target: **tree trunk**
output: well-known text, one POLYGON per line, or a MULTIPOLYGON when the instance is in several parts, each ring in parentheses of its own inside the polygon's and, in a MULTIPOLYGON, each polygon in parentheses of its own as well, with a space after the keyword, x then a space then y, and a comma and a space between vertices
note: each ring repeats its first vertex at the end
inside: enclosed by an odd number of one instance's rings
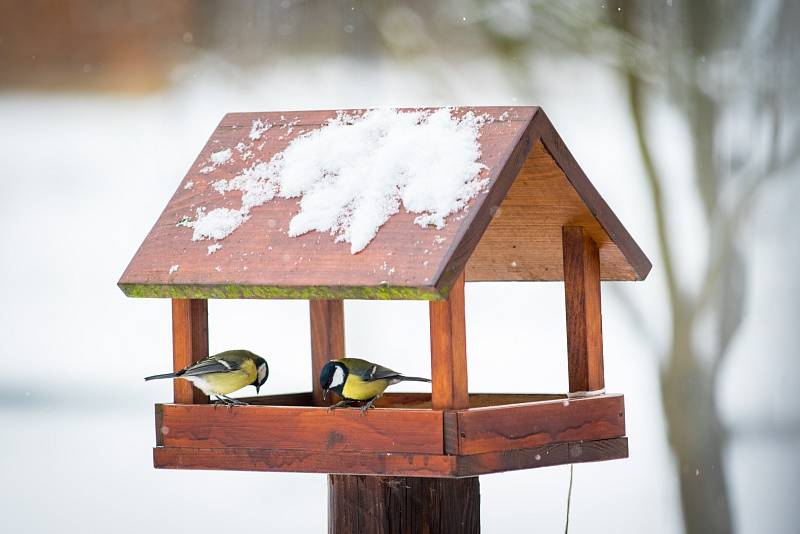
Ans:
POLYGON ((368 476, 357 475, 329 475, 329 534, 407 534, 478 534, 480 530, 480 506, 479 479, 475 477, 462 479, 368 476))
POLYGON ((714 397, 713 381, 709 373, 698 365, 695 354, 688 357, 672 357, 671 362, 681 362, 666 369, 662 381, 662 393, 668 425, 670 443, 676 459, 680 484, 684 526, 686 534, 726 534, 733 531, 729 499, 724 467, 724 456, 725 435, 718 418, 714 397))

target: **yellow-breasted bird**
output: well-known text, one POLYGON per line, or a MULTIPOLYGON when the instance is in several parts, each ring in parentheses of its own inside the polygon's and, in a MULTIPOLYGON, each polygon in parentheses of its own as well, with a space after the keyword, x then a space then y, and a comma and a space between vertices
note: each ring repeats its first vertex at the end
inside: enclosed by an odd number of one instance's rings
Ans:
POLYGON ((250 385, 255 387, 257 393, 268 377, 269 369, 266 361, 262 358, 247 350, 229 350, 208 357, 177 372, 150 376, 145 378, 146 381, 157 379, 172 378, 182 378, 190 381, 207 395, 217 397, 218 401, 227 404, 244 405, 248 403, 227 397, 231 393, 250 385))
POLYGON ((380 365, 359 358, 343 358, 329 361, 322 369, 319 377, 320 385, 323 390, 323 399, 329 391, 334 391, 342 400, 331 408, 346 406, 355 401, 367 402, 361 409, 362 413, 373 406, 374 402, 380 397, 388 386, 404 381, 431 382, 431 380, 426 378, 405 376, 395 371, 380 365))

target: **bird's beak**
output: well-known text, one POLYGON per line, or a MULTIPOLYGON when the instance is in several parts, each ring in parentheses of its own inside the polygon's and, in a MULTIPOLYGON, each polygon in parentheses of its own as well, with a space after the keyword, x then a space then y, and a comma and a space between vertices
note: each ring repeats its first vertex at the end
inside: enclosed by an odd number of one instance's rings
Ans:
POLYGON ((328 393, 328 389, 324 389, 323 392, 323 400, 327 400, 326 399, 328 393))
POLYGON ((258 394, 260 389, 260 385, 256 384, 255 386, 257 394, 258 394))

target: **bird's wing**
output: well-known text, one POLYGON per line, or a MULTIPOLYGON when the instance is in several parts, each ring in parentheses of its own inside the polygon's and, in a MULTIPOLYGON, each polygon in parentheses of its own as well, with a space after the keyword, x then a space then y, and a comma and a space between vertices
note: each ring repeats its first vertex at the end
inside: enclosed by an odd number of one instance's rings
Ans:
POLYGON ((389 368, 363 360, 352 358, 348 358, 348 368, 351 373, 356 375, 364 381, 371 381, 401 377, 401 374, 389 368))
POLYGON ((237 362, 229 360, 210 357, 202 360, 184 370, 181 374, 183 376, 195 376, 213 373, 224 373, 232 371, 239 370, 240 366, 237 362))

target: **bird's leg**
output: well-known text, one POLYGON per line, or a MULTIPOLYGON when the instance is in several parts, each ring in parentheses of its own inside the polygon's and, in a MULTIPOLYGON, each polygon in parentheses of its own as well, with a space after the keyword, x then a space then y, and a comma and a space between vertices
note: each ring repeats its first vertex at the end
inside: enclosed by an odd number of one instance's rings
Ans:
POLYGON ((347 407, 351 406, 352 402, 351 400, 347 399, 343 399, 337 403, 328 407, 328 411, 334 410, 334 409, 343 407, 347 407))
POLYGON ((222 399, 223 397, 227 403, 231 406, 244 406, 248 405, 248 403, 237 399, 231 398, 225 395, 222 395, 222 399))
POLYGON ((362 415, 365 415, 367 410, 374 408, 374 403, 379 399, 381 395, 377 395, 364 404, 360 409, 362 415))
POLYGON ((215 407, 215 408, 221 405, 228 405, 228 402, 220 395, 215 395, 216 398, 213 403, 215 407))

